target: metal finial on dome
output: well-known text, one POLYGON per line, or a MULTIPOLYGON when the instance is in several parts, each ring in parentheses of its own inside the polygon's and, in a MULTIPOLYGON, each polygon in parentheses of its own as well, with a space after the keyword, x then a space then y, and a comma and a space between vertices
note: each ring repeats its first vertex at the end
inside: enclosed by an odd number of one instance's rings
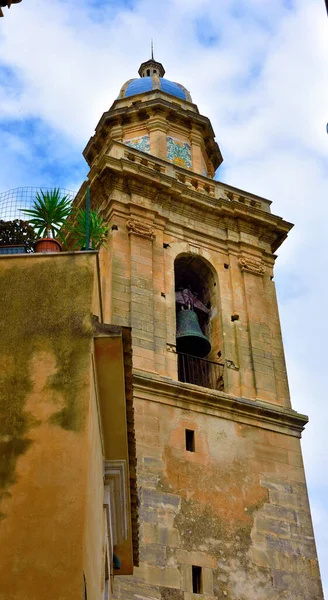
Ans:
POLYGON ((138 72, 141 77, 152 77, 153 75, 163 77, 165 73, 165 70, 162 64, 158 62, 154 59, 154 49, 153 40, 151 37, 151 59, 141 64, 138 72))

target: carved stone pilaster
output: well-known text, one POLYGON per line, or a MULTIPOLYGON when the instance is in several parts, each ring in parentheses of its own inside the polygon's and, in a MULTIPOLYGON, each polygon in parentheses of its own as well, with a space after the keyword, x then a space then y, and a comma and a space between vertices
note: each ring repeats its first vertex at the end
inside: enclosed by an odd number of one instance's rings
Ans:
POLYGON ((150 225, 137 220, 130 218, 132 219, 128 219, 126 225, 129 235, 134 234, 148 239, 153 241, 155 237, 154 229, 150 225))
POLYGON ((241 269, 241 271, 245 271, 254 274, 258 275, 263 276, 265 272, 265 267, 263 263, 260 259, 255 258, 251 256, 241 256, 239 259, 239 265, 241 269))

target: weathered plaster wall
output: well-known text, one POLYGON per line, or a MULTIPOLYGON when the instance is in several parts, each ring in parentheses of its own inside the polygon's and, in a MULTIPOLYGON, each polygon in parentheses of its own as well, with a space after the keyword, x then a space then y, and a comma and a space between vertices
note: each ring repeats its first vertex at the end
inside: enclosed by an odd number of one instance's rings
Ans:
POLYGON ((192 394, 190 390, 190 402, 184 405, 179 399, 169 401, 167 395, 160 397, 154 393, 154 401, 146 400, 137 388, 135 404, 141 531, 140 566, 135 571, 133 579, 117 578, 115 584, 115 598, 127 600, 142 598, 162 600, 208 598, 223 600, 323 600, 298 437, 261 428, 260 420, 252 426, 207 414, 206 406, 193 405, 192 394), (203 594, 195 596, 192 592, 191 565, 202 566, 203 594), (195 430, 195 453, 185 451, 185 428, 195 430))
POLYGON ((86 501, 84 546, 83 569, 85 577, 88 599, 93 600, 99 600, 100 595, 103 591, 105 576, 104 570, 105 560, 105 517, 103 505, 104 505, 104 478, 102 438, 100 419, 100 409, 97 405, 97 400, 96 383, 94 370, 92 364, 91 373, 91 387, 90 410, 88 422, 87 457, 87 474, 86 501))
POLYGON ((0 532, 1 559, 0 564, 0 600, 50 599, 63 600, 82 597, 84 529, 87 473, 87 427, 90 397, 90 362, 92 342, 92 306, 95 265, 95 254, 65 254, 56 256, 26 256, 0 259, 1 315, 0 382, 0 507, 1 511, 0 532))

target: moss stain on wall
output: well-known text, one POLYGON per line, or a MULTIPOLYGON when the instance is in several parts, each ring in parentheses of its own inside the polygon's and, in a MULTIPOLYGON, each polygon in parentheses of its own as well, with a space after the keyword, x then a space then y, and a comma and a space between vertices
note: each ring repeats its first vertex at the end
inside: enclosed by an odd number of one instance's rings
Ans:
POLYGON ((60 394, 64 402, 63 406, 51 417, 50 422, 65 429, 77 432, 83 428, 85 410, 80 400, 83 393, 85 370, 88 365, 88 352, 92 336, 91 304, 92 300, 93 264, 87 257, 82 263, 73 254, 63 257, 32 258, 18 262, 7 263, 0 276, 0 288, 2 292, 2 308, 0 318, 1 343, 0 356, 0 498, 8 495, 8 489, 16 480, 16 464, 18 457, 26 451, 32 442, 28 435, 31 428, 38 426, 39 422, 24 408, 27 398, 32 389, 31 358, 40 350, 53 353, 56 360, 56 372, 49 376, 43 393, 50 402, 54 401, 55 391, 60 394))

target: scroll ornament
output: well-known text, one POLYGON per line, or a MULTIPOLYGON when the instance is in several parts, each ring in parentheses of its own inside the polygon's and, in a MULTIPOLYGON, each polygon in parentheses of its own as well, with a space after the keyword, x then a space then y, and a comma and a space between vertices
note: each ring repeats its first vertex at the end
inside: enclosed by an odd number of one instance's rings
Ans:
POLYGON ((152 241, 155 238, 155 234, 153 229, 149 224, 133 219, 128 219, 126 225, 129 235, 134 234, 148 239, 152 241))
POLYGON ((239 258, 239 265, 242 271, 245 271, 254 274, 258 275, 263 276, 265 272, 265 267, 262 261, 253 257, 249 256, 243 256, 239 258))

